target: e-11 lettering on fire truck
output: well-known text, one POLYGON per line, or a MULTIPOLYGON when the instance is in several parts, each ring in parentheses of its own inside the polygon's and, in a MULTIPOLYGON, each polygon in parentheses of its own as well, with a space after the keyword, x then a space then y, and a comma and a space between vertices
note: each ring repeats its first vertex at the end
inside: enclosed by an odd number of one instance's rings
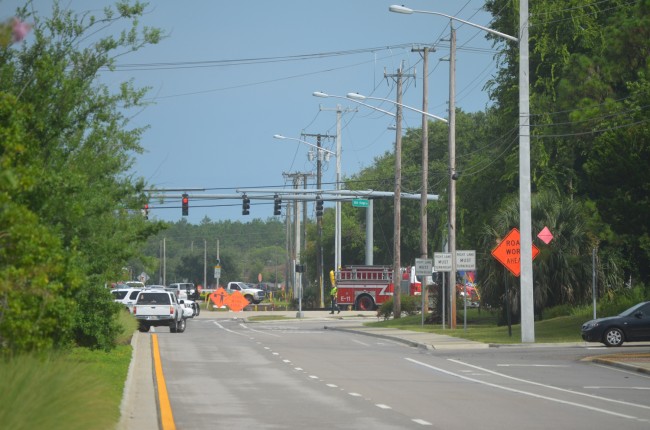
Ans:
MULTIPOLYGON (((356 310, 374 310, 380 305, 393 297, 394 291, 392 267, 386 266, 352 266, 344 267, 330 273, 331 280, 337 284, 337 302, 339 306, 352 306, 356 310)), ((421 295, 421 283, 417 281, 413 268, 402 269, 400 289, 401 294, 421 295)))

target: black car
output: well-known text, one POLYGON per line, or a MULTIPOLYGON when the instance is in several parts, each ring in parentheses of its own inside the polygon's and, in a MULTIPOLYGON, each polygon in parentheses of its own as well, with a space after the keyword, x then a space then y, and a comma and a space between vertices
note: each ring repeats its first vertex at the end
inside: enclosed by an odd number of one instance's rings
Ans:
POLYGON ((639 303, 621 313, 617 316, 602 318, 591 320, 583 324, 581 330, 583 340, 590 342, 601 342, 608 346, 620 346, 625 342, 650 341, 650 301, 639 303))

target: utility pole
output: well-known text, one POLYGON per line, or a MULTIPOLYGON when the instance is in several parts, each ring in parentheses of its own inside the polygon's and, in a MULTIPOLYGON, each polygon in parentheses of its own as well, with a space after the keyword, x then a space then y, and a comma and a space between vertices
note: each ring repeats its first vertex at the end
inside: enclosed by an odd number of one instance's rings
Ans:
POLYGON ((393 292, 393 317, 397 319, 401 317, 401 257, 400 253, 401 249, 401 185, 402 167, 401 163, 402 141, 402 81, 403 77, 414 77, 414 75, 403 75, 402 64, 395 74, 389 75, 385 73, 385 77, 396 78, 396 91, 397 95, 396 106, 396 131, 395 156, 394 224, 393 275, 394 294, 393 292))
MULTIPOLYGON (((316 264, 317 269, 318 283, 320 295, 320 307, 324 309, 324 271, 322 237, 322 229, 323 225, 321 216, 316 218, 317 224, 317 266, 316 264)), ((322 146, 322 138, 330 138, 334 137, 327 134, 314 134, 302 133, 301 136, 308 137, 316 137, 317 141, 317 152, 316 156, 317 166, 317 174, 316 172, 317 183, 316 187, 319 191, 322 186, 322 162, 324 154, 321 150, 322 146)))
MULTIPOLYGON (((428 118, 423 113, 422 118, 422 184, 420 208, 421 219, 420 232, 421 241, 420 247, 421 259, 428 259, 428 214, 427 210, 428 200, 428 166, 429 162, 428 147, 428 118)), ((432 51, 435 52, 435 48, 425 47, 421 48, 413 48, 411 52, 422 52, 423 62, 423 95, 422 112, 428 112, 428 53, 432 51)), ((422 314, 428 311, 428 304, 427 277, 422 278, 422 314)))
MULTIPOLYGON (((294 251, 292 256, 293 264, 293 276, 294 282, 293 289, 294 297, 301 293, 302 283, 302 274, 298 274, 294 267, 300 263, 301 241, 300 212, 300 205, 297 200, 293 202, 294 220, 294 242, 295 240, 294 251)), ((297 173, 283 173, 284 178, 292 178, 293 183, 293 187, 296 191, 299 187, 302 178, 306 181, 306 177, 313 174, 309 173, 295 172, 297 173)), ((289 210, 287 210, 288 216, 289 218, 289 210)), ((298 296, 300 300, 302 298, 298 296)))
MULTIPOLYGON (((341 132, 341 117, 343 112, 357 112, 359 109, 343 108, 337 104, 336 109, 320 108, 321 111, 335 110, 337 115, 336 151, 336 190, 341 190, 341 159, 342 155, 341 132)), ((335 204, 335 271, 341 266, 341 202, 337 200, 335 204)))

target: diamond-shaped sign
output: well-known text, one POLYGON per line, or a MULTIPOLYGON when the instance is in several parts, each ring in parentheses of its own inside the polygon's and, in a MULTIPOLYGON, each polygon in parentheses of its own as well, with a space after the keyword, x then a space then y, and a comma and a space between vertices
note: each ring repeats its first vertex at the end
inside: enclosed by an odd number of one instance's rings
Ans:
POLYGON ((220 287, 212 293, 209 295, 211 301, 219 308, 220 308, 226 305, 226 299, 228 295, 224 288, 220 287))
POLYGON ((553 238, 553 236, 548 227, 544 227, 544 229, 536 236, 546 244, 548 244, 553 238))
POLYGON ((232 312, 238 312, 242 310, 251 303, 238 291, 234 291, 233 293, 227 296, 225 303, 229 308, 232 312))
MULTIPOLYGON (((514 276, 519 277, 521 271, 520 252, 520 233, 517 228, 513 228, 499 244, 492 250, 491 254, 509 270, 513 273, 514 276)), ((533 244, 532 247, 532 260, 536 257, 540 250, 533 244)))

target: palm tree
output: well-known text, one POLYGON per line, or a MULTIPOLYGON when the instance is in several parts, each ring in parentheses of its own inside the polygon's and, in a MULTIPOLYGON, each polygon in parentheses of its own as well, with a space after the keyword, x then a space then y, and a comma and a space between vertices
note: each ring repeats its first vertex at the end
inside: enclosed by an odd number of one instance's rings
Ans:
MULTIPOLYGON (((533 243, 541 250, 533 263, 534 283, 534 301, 536 311, 539 315, 544 308, 562 304, 573 305, 586 302, 591 296, 592 274, 592 252, 598 241, 587 231, 586 222, 588 215, 585 205, 568 197, 552 191, 544 191, 532 196, 532 228, 534 236, 547 226, 553 235, 552 241, 547 245, 535 237, 533 243)), ((519 207, 517 198, 506 201, 493 219, 491 225, 484 226, 480 242, 483 249, 481 263, 482 270, 480 278, 482 299, 486 304, 498 306, 503 302, 507 284, 510 293, 508 299, 514 314, 518 315, 519 291, 519 280, 509 273, 504 275, 505 270, 489 253, 507 233, 510 229, 519 225, 519 207)), ((604 277, 603 273, 599 271, 599 276, 604 277)))

